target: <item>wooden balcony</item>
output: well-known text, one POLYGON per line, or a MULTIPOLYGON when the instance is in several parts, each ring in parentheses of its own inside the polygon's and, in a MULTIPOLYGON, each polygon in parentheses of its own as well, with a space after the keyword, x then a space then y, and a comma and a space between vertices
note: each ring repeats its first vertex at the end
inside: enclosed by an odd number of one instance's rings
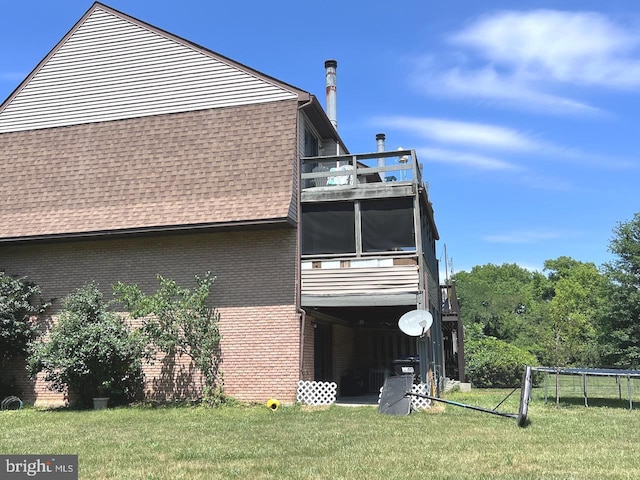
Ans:
POLYGON ((400 150, 397 151, 335 156, 315 157, 306 157, 302 159, 302 202, 316 201, 347 200, 355 198, 380 198, 402 196, 410 196, 416 193, 418 188, 424 188, 420 167, 414 150, 400 150))
POLYGON ((448 283, 450 284, 444 284, 440 286, 441 290, 442 307, 441 309, 443 317, 444 316, 452 317, 449 319, 452 321, 458 321, 459 317, 459 307, 456 289, 454 284, 448 283))
POLYGON ((302 265, 302 306, 324 307, 347 306, 383 306, 426 305, 429 295, 437 299, 437 280, 432 279, 437 269, 435 257, 435 241, 438 237, 433 218, 433 212, 414 149, 397 151, 323 157, 307 157, 302 159, 301 185, 302 265), (433 292, 426 292, 427 285, 434 283, 433 292))
POLYGON ((455 284, 451 283, 440 285, 441 293, 441 306, 444 354, 445 354, 446 371, 451 373, 452 377, 456 378, 462 382, 465 382, 465 369, 464 338, 464 330, 462 322, 460 318, 460 312, 455 284))
POLYGON ((420 288, 418 261, 416 255, 408 256, 387 256, 376 258, 342 258, 322 260, 302 260, 302 304, 313 306, 354 306, 415 305, 420 288))

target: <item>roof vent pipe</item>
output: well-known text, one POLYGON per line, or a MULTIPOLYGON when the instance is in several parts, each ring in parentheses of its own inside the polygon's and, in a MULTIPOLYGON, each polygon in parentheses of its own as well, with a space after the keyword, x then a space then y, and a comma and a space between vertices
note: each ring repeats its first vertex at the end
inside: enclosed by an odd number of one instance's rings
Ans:
MULTIPOLYGON (((377 148, 377 152, 385 152, 385 139, 386 137, 384 133, 377 133, 376 136, 377 148)), ((386 167, 385 158, 378 158, 377 163, 377 167, 386 167)), ((379 172, 379 175, 382 181, 386 181, 386 172, 379 172)))
POLYGON ((337 60, 325 60, 326 82, 326 98, 327 114, 330 121, 337 131, 337 109, 336 86, 336 78, 337 60))

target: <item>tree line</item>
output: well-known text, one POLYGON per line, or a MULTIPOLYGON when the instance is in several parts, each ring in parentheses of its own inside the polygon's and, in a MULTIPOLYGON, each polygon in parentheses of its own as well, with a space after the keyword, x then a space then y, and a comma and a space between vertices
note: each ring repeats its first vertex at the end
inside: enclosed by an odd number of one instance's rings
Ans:
POLYGON ((565 256, 545 261, 543 272, 531 271, 514 264, 476 266, 470 272, 462 271, 454 275, 460 306, 460 314, 465 330, 465 341, 471 352, 488 339, 514 346, 533 355, 541 365, 554 366, 608 367, 631 369, 640 369, 640 213, 636 213, 631 220, 618 223, 613 231, 614 236, 608 245, 614 259, 600 266, 565 256))

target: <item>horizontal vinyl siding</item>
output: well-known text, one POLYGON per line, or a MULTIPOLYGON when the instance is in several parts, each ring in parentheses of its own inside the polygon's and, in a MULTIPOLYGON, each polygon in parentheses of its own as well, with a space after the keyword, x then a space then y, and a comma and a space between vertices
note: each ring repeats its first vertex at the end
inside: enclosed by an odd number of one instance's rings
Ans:
POLYGON ((228 64, 220 59, 97 8, 39 70, 0 114, 0 133, 120 119, 274 101, 297 98, 295 93, 228 64))
POLYGON ((400 266, 369 268, 302 269, 302 295, 340 295, 377 293, 382 294, 413 292, 418 291, 418 267, 413 265, 400 265, 400 266))

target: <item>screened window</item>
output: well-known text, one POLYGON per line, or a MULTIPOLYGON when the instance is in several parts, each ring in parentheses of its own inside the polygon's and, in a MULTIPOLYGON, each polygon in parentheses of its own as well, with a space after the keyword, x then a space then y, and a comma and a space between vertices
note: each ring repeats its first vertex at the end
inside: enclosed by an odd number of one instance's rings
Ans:
POLYGON ((304 132, 304 157, 313 157, 318 156, 319 150, 319 143, 317 137, 310 131, 308 127, 305 127, 304 132))
POLYGON ((356 252, 355 237, 355 216, 353 203, 347 202, 329 202, 331 203, 304 204, 302 208, 302 254, 325 254, 352 253, 356 252))
POLYGON ((370 252, 415 250, 415 237, 413 207, 413 200, 409 198, 394 198, 396 199, 373 200, 361 201, 362 252, 370 252))

